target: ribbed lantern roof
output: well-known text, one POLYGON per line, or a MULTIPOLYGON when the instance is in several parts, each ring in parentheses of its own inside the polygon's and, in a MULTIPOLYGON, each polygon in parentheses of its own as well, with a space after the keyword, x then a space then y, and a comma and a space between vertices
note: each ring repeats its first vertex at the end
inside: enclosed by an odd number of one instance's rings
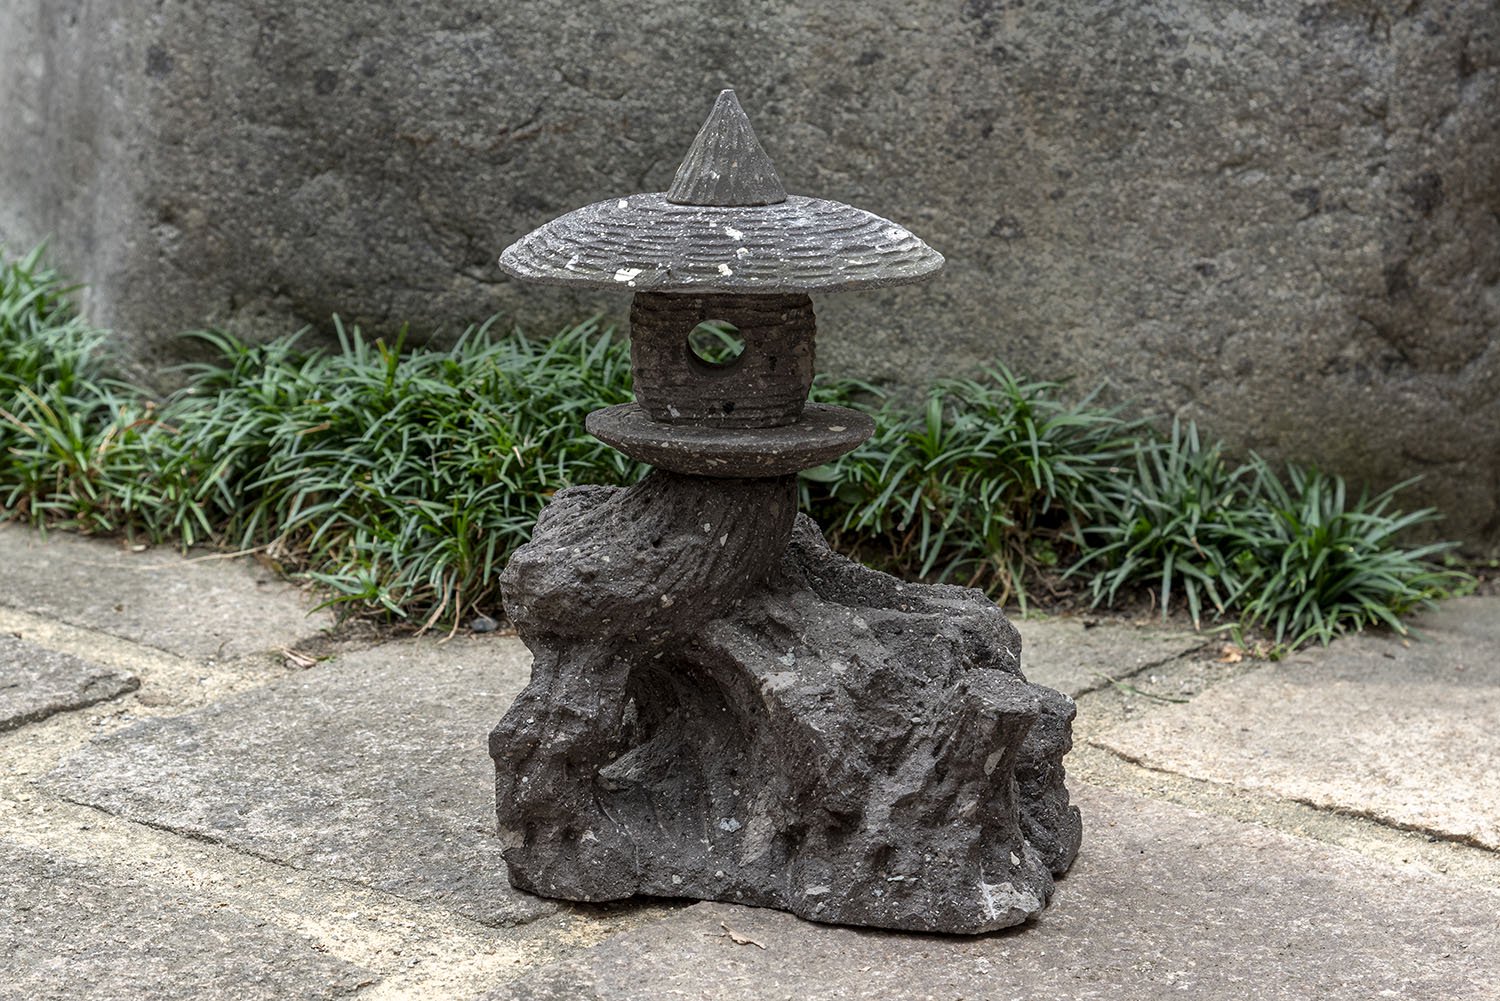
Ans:
POLYGON ((843 203, 787 193, 732 90, 722 90, 667 192, 634 195, 602 201, 570 212, 542 226, 505 249, 499 267, 516 278, 533 282, 648 291, 767 293, 835 291, 903 284, 927 277, 943 265, 943 257, 899 224, 843 203))

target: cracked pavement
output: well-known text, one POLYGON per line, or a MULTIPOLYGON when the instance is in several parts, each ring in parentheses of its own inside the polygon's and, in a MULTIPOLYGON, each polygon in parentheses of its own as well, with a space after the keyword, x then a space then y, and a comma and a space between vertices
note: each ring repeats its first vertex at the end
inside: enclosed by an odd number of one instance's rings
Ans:
POLYGON ((1421 620, 1422 641, 1370 633, 1276 663, 1226 657, 1204 636, 1147 623, 1071 618, 1019 620, 1027 675, 1073 695, 1080 705, 1068 781, 1085 819, 1084 851, 1040 921, 982 937, 911 935, 813 925, 773 910, 656 899, 589 907, 540 900, 510 889, 494 838, 486 732, 527 679, 530 655, 513 636, 393 639, 334 627, 308 594, 243 559, 197 558, 3 525, 0 591, 0 949, 9 959, 0 998, 653 998, 1415 998, 1500 998, 1500 658, 1500 596, 1454 599, 1421 620))

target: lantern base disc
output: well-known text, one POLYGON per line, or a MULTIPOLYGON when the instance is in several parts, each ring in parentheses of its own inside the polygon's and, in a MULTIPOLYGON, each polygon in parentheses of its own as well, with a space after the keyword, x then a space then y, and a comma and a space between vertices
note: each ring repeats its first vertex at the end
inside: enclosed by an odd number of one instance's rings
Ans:
POLYGON ((744 478, 784 476, 824 464, 854 449, 874 433, 874 420, 866 414, 847 408, 821 404, 807 404, 797 422, 779 427, 732 429, 668 424, 654 420, 637 404, 629 403, 590 412, 585 426, 591 434, 631 457, 672 472, 711 477, 744 478))

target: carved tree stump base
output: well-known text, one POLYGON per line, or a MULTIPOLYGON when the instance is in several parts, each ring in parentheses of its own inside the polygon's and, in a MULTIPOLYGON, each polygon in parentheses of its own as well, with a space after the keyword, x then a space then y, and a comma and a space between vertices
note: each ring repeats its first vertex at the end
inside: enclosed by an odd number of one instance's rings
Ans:
POLYGON ((1039 913, 1078 851, 1081 823, 1064 787, 1061 760, 1070 747, 1074 703, 1064 695, 1026 681, 1020 669, 1020 635, 979 590, 901 582, 832 553, 812 520, 795 513, 793 478, 713 479, 654 471, 632 488, 579 487, 559 493, 501 578, 507 611, 535 656, 532 680, 491 735, 500 827, 513 885, 544 896, 595 902, 643 894, 729 901, 780 908, 817 921, 972 934, 1017 924, 1039 913))

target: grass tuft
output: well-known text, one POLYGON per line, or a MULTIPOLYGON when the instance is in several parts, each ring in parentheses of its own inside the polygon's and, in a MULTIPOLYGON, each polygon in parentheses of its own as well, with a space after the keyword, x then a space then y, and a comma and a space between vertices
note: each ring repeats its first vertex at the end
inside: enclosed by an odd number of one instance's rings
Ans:
POLYGON ((1135 449, 1130 473, 1103 485, 1096 495, 1099 504, 1087 530, 1085 553, 1069 574, 1090 570, 1089 583, 1096 605, 1113 603, 1125 585, 1151 586, 1165 612, 1180 593, 1196 626, 1201 624, 1206 602, 1215 615, 1221 615, 1239 599, 1242 588, 1240 572, 1250 560, 1238 543, 1251 513, 1246 485, 1251 476, 1250 466, 1230 466, 1217 442, 1204 448, 1195 425, 1174 422, 1169 439, 1143 442, 1135 449))
POLYGON ((1325 644, 1342 633, 1381 623, 1406 633, 1398 616, 1426 606, 1469 583, 1467 574, 1439 567, 1434 561, 1457 546, 1451 541, 1410 548, 1400 540, 1404 531, 1439 520, 1431 508, 1403 513, 1394 507, 1398 493, 1415 481, 1403 482, 1373 496, 1364 490, 1351 503, 1344 479, 1288 463, 1282 476, 1258 454, 1237 465, 1228 462, 1219 443, 1202 443, 1196 425, 1174 422, 1169 438, 1143 442, 1135 453, 1134 474, 1100 489, 1101 508, 1086 531, 1080 559, 1067 574, 1086 577, 1096 605, 1112 603, 1124 589, 1150 587, 1165 613, 1179 597, 1198 627, 1207 613, 1242 630, 1265 628, 1277 646, 1293 649, 1313 640, 1325 644))
POLYGON ((1094 406, 1092 396, 1072 405, 1057 398, 1058 383, 1022 380, 1003 366, 995 366, 979 380, 939 380, 915 411, 896 407, 868 385, 850 381, 822 383, 816 398, 871 409, 878 428, 873 438, 838 461, 803 474, 803 505, 822 523, 836 545, 857 549, 862 557, 903 575, 951 580, 988 589, 1002 604, 1013 597, 1025 610, 1029 585, 1060 562, 1063 553, 1081 545, 1081 526, 1096 508, 1099 485, 1117 473, 1146 427, 1094 406))
POLYGON ((1401 544, 1400 535, 1408 529, 1437 520, 1437 512, 1430 508, 1402 513, 1396 507, 1397 493, 1415 481, 1409 480, 1372 495, 1364 489, 1351 504, 1344 479, 1288 464, 1285 479, 1276 478, 1263 462, 1256 461, 1253 515, 1243 551, 1255 555, 1244 560, 1248 570, 1240 614, 1241 626, 1269 628, 1277 644, 1295 648, 1313 639, 1325 645, 1335 636, 1371 625, 1386 625, 1402 635, 1409 631, 1398 616, 1427 605, 1466 584, 1467 576, 1437 566, 1433 561, 1456 547, 1448 541, 1410 548, 1401 544))
POLYGON ((299 352, 291 341, 253 347, 222 333, 198 333, 218 357, 195 371, 192 387, 164 407, 178 430, 173 448, 188 505, 151 525, 154 532, 168 537, 186 522, 212 527, 222 542, 241 549, 266 545, 273 556, 302 568, 334 594, 333 602, 380 609, 433 624, 497 604, 495 577, 511 551, 526 540, 540 509, 556 490, 575 483, 628 481, 640 472, 635 463, 583 432, 583 416, 594 406, 630 400, 628 350, 588 322, 542 342, 516 334, 493 336, 490 325, 471 329, 449 350, 406 352, 337 323, 339 352, 299 352))

